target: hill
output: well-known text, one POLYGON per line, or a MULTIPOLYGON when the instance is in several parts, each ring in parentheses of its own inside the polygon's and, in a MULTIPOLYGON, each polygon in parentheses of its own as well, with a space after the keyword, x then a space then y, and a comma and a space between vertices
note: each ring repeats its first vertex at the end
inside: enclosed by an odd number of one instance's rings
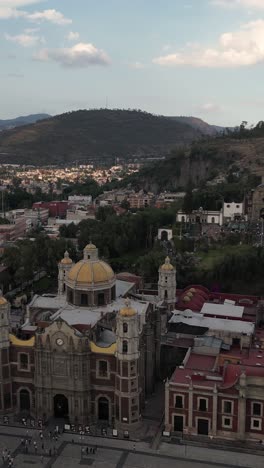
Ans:
POLYGON ((23 126, 25 125, 34 123, 41 120, 46 119, 50 117, 49 114, 30 114, 32 115, 25 116, 21 116, 13 119, 1 120, 0 121, 0 131, 6 130, 17 127, 23 126))
POLYGON ((172 120, 190 125, 191 127, 199 131, 203 134, 209 136, 215 136, 220 133, 225 131, 225 128, 220 126, 211 125, 199 118, 190 116, 191 117, 183 116, 178 116, 174 117, 168 117, 172 120))
POLYGON ((264 124, 259 123, 254 129, 248 130, 242 129, 228 136, 219 136, 215 138, 208 138, 198 142, 194 142, 187 150, 174 150, 167 159, 143 168, 137 173, 123 180, 120 184, 125 185, 130 184, 137 189, 142 189, 156 193, 165 190, 180 190, 186 188, 190 182, 195 187, 220 175, 226 176, 230 180, 242 177, 243 174, 251 174, 260 175, 264 174, 264 124))
POLYGON ((50 164, 68 164, 76 161, 83 162, 96 159, 101 161, 112 160, 117 156, 126 159, 132 158, 143 159, 149 157, 164 157, 168 155, 172 148, 187 145, 193 141, 199 139, 202 135, 200 131, 185 123, 174 121, 162 116, 156 116, 142 111, 126 110, 112 110, 103 109, 99 110, 81 110, 56 116, 36 123, 0 133, 0 163, 27 163, 39 165, 50 164))

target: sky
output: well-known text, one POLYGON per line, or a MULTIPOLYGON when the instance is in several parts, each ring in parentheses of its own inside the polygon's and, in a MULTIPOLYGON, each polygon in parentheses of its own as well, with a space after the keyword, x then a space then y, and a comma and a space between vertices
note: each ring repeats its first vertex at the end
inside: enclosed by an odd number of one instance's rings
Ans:
POLYGON ((87 108, 126 108, 141 109, 155 114, 196 116, 214 124, 228 126, 240 124, 243 119, 253 124, 264 118, 264 0, 0 0, 0 64, 0 120, 27 114, 45 112, 53 115, 68 111, 87 108))

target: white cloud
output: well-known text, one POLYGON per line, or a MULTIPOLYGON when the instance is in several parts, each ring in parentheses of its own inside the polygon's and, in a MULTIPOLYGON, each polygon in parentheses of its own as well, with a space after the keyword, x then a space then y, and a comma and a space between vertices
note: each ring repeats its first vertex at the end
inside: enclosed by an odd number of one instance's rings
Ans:
POLYGON ((44 61, 53 61, 58 63, 64 67, 71 68, 82 68, 94 65, 106 65, 110 64, 110 60, 107 55, 103 50, 96 48, 93 44, 89 43, 79 43, 70 48, 52 49, 42 49, 33 57, 37 60, 44 61))
POLYGON ((33 22, 40 23, 46 21, 59 25, 67 25, 72 23, 71 19, 65 17, 61 12, 54 9, 47 9, 42 11, 38 11, 30 13, 19 8, 42 2, 43 0, 0 0, 0 19, 8 19, 22 17, 28 20, 33 22))
POLYGON ((18 8, 42 2, 44 0, 0 0, 0 7, 18 8))
POLYGON ((43 0, 0 0, 0 19, 7 19, 21 17, 21 16, 25 16, 26 12, 16 9, 23 7, 31 5, 38 3, 39 3, 43 0))
POLYGON ((138 61, 130 63, 129 62, 129 67, 135 69, 141 69, 145 68, 145 65, 142 63, 138 61))
POLYGON ((264 11, 264 0, 211 0, 210 4, 227 8, 232 8, 241 7, 257 9, 263 9, 264 11))
POLYGON ((47 9, 49 10, 45 10, 29 14, 29 13, 26 14, 26 18, 34 22, 38 23, 43 21, 47 21, 58 25, 64 25, 71 24, 72 20, 67 18, 60 12, 54 9, 47 9))
POLYGON ((44 42, 44 39, 38 36, 30 34, 28 34, 24 32, 24 33, 17 35, 13 35, 5 34, 5 37, 7 41, 13 42, 23 47, 32 47, 44 42))
POLYGON ((223 110, 223 108, 217 104, 212 102, 208 102, 203 104, 197 109, 201 112, 206 113, 222 112, 223 110))
POLYGON ((184 66, 221 68, 219 67, 238 67, 255 65, 264 61, 264 20, 259 19, 242 25, 238 31, 224 33, 219 37, 218 44, 214 47, 205 48, 197 45, 187 47, 184 49, 175 53, 162 56, 153 59, 153 63, 163 66, 184 66))
POLYGON ((78 32, 76 32, 70 31, 66 37, 69 41, 73 41, 78 40, 80 36, 78 32))

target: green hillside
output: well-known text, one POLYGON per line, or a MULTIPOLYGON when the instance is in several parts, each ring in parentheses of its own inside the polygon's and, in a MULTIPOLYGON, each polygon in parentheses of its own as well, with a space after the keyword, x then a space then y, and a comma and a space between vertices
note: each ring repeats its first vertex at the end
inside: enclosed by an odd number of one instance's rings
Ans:
POLYGON ((103 160, 112 159, 116 156, 127 159, 133 157, 140 159, 147 157, 158 157, 167 156, 172 148, 185 145, 201 137, 201 132, 184 123, 175 121, 162 116, 156 116, 142 111, 126 110, 112 110, 102 109, 100 110, 81 110, 60 115, 29 125, 0 133, 0 162, 42 164, 66 164, 77 161, 84 162, 92 158, 103 160))

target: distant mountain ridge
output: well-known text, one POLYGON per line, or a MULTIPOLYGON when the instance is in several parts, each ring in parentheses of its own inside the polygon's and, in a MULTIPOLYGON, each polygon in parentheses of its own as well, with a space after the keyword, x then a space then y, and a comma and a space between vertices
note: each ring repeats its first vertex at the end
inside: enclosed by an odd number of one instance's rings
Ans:
MULTIPOLYGON (((203 120, 199 118, 191 116, 190 117, 186 116, 177 116, 173 117, 169 117, 169 118, 178 122, 184 123, 189 125, 195 129, 199 130, 202 134, 210 136, 215 136, 220 133, 224 132, 226 129, 226 127, 218 126, 209 124, 203 120)), ((232 130, 231 126, 227 129, 232 130)))
POLYGON ((25 125, 32 124, 38 121, 46 119, 50 117, 50 115, 48 114, 42 113, 40 114, 32 114, 25 116, 20 116, 16 118, 12 119, 0 120, 0 131, 6 130, 18 127, 25 125))
POLYGON ((159 116, 136 110, 123 110, 96 109, 92 110, 80 110, 59 115, 28 125, 0 132, 0 163, 7 163, 44 165, 49 164, 62 164, 67 165, 77 161, 84 163, 92 160, 100 162, 112 161, 117 157, 126 160, 143 160, 147 158, 160 158, 168 156, 173 148, 186 146, 192 142, 202 138, 203 134, 198 130, 183 122, 178 122, 163 116, 159 116))

